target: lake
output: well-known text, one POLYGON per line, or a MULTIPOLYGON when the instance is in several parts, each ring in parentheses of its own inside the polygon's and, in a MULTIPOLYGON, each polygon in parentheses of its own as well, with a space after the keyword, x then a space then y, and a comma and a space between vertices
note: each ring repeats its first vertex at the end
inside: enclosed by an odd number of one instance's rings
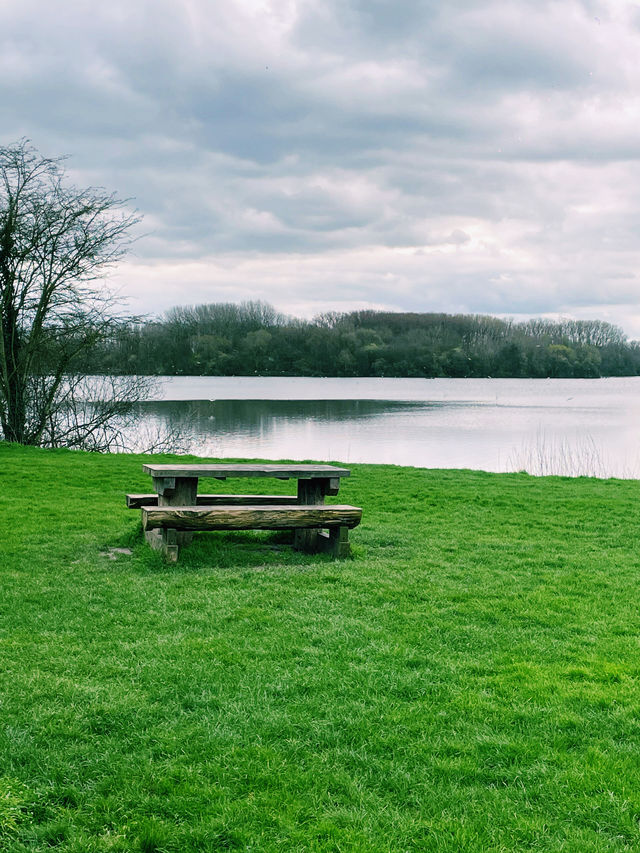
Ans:
POLYGON ((203 456, 383 463, 440 468, 465 468, 499 471, 525 470, 537 474, 640 477, 640 377, 592 379, 435 379, 260 377, 168 377, 159 379, 160 398, 141 404, 145 431, 180 425, 187 433, 189 451, 203 456))

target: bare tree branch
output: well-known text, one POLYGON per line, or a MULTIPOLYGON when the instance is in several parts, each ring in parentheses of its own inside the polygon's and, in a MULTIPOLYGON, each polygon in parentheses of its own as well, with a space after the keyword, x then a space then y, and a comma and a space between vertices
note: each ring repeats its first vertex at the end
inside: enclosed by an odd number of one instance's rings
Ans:
POLYGON ((81 357, 132 319, 114 314, 115 298, 102 280, 108 268, 124 255, 130 243, 129 230, 140 218, 128 208, 128 202, 97 188, 78 189, 66 183, 63 158, 47 158, 40 155, 27 140, 0 149, 0 423, 3 439, 20 443, 104 450, 124 449, 138 402, 152 395, 151 380, 144 377, 88 378, 76 373, 81 357))

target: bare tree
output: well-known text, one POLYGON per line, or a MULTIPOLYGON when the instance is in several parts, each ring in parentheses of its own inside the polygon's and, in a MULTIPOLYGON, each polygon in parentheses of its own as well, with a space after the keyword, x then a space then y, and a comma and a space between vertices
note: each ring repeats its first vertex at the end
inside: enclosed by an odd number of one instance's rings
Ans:
POLYGON ((129 229, 140 219, 127 209, 126 202, 97 188, 77 189, 67 183, 62 158, 43 158, 27 140, 0 149, 0 423, 3 439, 29 445, 80 447, 95 450, 120 449, 124 429, 137 403, 149 390, 147 381, 133 376, 107 380, 107 386, 89 388, 82 374, 82 355, 113 334, 119 325, 130 319, 117 314, 114 296, 102 280, 108 267, 123 255, 129 243, 129 229))

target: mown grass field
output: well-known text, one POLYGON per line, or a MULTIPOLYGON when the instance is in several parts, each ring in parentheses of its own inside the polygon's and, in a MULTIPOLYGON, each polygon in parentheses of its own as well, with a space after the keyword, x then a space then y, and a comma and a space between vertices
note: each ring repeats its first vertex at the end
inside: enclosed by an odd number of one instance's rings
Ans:
MULTIPOLYGON (((364 507, 364 523, 352 533, 354 558, 345 562, 294 553, 272 534, 203 534, 182 553, 178 565, 167 565, 141 541, 138 513, 125 509, 124 492, 150 489, 139 458, 0 447, 0 850, 5 851, 353 851, 629 851, 640 850, 640 489, 637 482, 562 479, 356 465, 335 500, 364 507), (109 553, 113 547, 132 547, 133 555, 109 553)), ((288 483, 252 480, 251 489, 289 491, 288 483)), ((223 489, 246 487, 247 483, 228 481, 223 489)))

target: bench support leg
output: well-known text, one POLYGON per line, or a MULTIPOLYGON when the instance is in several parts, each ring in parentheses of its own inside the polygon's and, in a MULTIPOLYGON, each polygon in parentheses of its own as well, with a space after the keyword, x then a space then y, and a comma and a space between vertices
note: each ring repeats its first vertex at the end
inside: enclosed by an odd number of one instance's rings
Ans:
POLYGON ((297 529, 294 532, 294 538, 293 545, 294 549, 306 553, 315 553, 317 549, 317 530, 297 529))
POLYGON ((164 532, 163 552, 164 551, 166 558, 169 562, 177 562, 179 549, 178 542, 178 537, 179 535, 175 529, 166 529, 164 532))
POLYGON ((155 550, 161 551, 169 562, 177 562, 179 549, 178 536, 179 535, 175 529, 153 529, 145 532, 145 538, 149 545, 155 550))
POLYGON ((340 559, 349 557, 351 552, 348 536, 348 527, 340 527, 330 528, 328 534, 323 532, 319 532, 317 538, 317 550, 330 554, 334 557, 340 559))

